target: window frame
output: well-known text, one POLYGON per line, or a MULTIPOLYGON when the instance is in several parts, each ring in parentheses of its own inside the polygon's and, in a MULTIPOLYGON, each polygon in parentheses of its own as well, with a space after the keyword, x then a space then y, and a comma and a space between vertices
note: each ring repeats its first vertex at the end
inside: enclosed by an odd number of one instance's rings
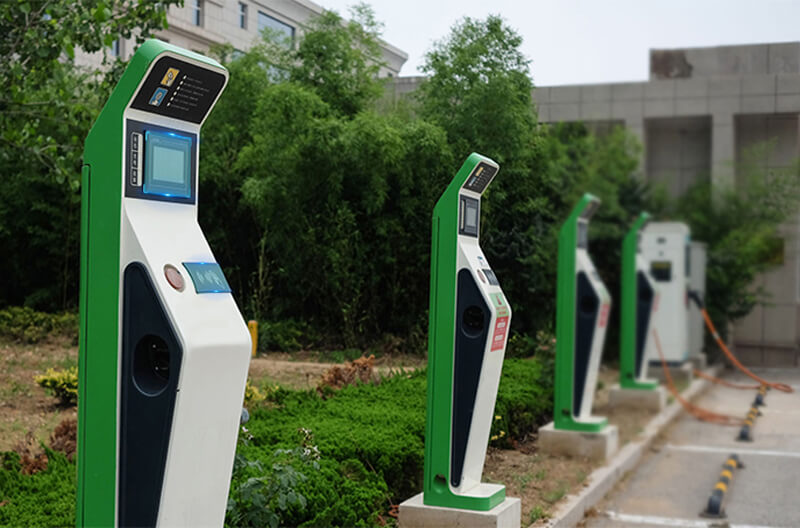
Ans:
MULTIPOLYGON (((257 24, 259 35, 265 27, 271 27, 266 25, 262 26, 261 22, 263 17, 276 23, 280 27, 288 28, 291 32, 287 36, 288 43, 290 48, 294 47, 297 29, 293 26, 263 11, 259 10, 258 9, 257 24)), ((273 30, 279 31, 277 28, 272 27, 273 30)))
POLYGON ((239 10, 239 28, 242 29, 247 30, 248 22, 248 5, 243 2, 238 2, 239 10))
POLYGON ((204 13, 205 9, 204 0, 192 0, 191 8, 192 10, 192 22, 194 26, 200 27, 204 27, 204 13))

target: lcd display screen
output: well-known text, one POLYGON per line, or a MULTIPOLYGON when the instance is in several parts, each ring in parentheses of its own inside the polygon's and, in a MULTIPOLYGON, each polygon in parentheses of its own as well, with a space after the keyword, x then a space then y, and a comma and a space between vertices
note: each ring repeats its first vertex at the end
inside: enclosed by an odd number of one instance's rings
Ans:
POLYGON ((651 274, 654 279, 659 282, 667 282, 671 281, 671 269, 672 265, 671 261, 652 261, 650 269, 651 274))
POLYGON ((187 198, 191 196, 191 167, 192 139, 174 133, 146 131, 145 136, 145 165, 143 193, 148 194, 154 194, 169 197, 178 197, 187 198))
POLYGON ((465 220, 465 224, 466 228, 471 229, 477 229, 477 215, 478 213, 477 204, 466 203, 465 220))

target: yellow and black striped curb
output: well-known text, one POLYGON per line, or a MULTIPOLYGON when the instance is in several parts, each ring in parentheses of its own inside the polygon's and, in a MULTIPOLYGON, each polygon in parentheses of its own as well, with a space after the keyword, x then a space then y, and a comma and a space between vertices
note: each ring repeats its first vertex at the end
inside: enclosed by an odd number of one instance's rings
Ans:
POLYGON ((767 385, 761 385, 753 403, 754 406, 765 406, 765 397, 768 389, 767 385))
POLYGON ((735 439, 738 441, 752 441, 752 428, 755 422, 755 418, 761 414, 757 406, 753 405, 750 409, 747 415, 741 428, 738 437, 735 439))
POLYGON ((722 518, 726 517, 723 507, 725 496, 732 481, 734 472, 737 469, 745 468, 736 454, 731 454, 723 465, 723 468, 711 494, 707 503, 706 509, 700 515, 703 517, 722 518))

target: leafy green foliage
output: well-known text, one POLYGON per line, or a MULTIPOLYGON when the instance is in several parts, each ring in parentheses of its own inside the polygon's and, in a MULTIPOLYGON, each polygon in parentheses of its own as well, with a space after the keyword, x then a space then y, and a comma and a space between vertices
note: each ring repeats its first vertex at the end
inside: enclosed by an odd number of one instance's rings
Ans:
POLYGON ((80 182, 82 143, 121 69, 117 63, 106 76, 76 68, 73 61, 77 47, 88 52, 102 51, 116 38, 136 36, 137 41, 166 25, 166 8, 180 1, 142 2, 130 0, 99 0, 73 1, 16 0, 0 3, 0 82, 4 88, 0 100, 0 174, 15 176, 5 179, 0 191, 0 243, 5 253, 15 257, 0 259, 0 304, 25 304, 36 308, 50 310, 74 307, 77 303, 80 182))
POLYGON ((43 471, 28 475, 21 474, 20 458, 18 454, 13 452, 2 453, 3 464, 0 470, 0 495, 4 504, 0 509, 0 526, 52 527, 56 526, 63 527, 75 525, 76 477, 77 473, 75 464, 68 461, 62 453, 45 448, 48 461, 47 468, 43 471))
MULTIPOLYGON (((250 444, 240 446, 239 451, 250 459, 268 460, 275 448, 289 448, 295 441, 298 426, 313 429, 321 457, 321 473, 297 486, 309 502, 305 511, 281 518, 288 525, 306 525, 347 526, 368 523, 374 514, 388 507, 387 499, 396 503, 421 490, 424 450, 426 376, 424 370, 409 374, 399 374, 383 380, 379 385, 361 384, 344 388, 328 399, 322 399, 313 391, 286 391, 278 407, 255 410, 247 425, 254 439, 250 444)), ((547 364, 534 360, 505 360, 495 412, 502 418, 494 423, 492 435, 505 431, 502 441, 495 441, 496 445, 507 446, 522 439, 549 418, 552 405, 552 373, 547 364)))
POLYGON ((532 433, 541 425, 550 420, 552 411, 552 401, 554 373, 551 365, 546 362, 516 359, 509 359, 504 362, 495 410, 495 419, 492 424, 490 445, 509 448, 532 433))
MULTIPOLYGON (((271 390, 269 400, 274 404, 255 409, 240 438, 230 492, 226 522, 227 526, 375 526, 380 514, 394 504, 418 492, 422 485, 426 392, 426 372, 418 371, 385 378, 380 385, 359 384, 343 388, 328 399, 323 399, 314 391, 271 390)), ((61 453, 45 450, 50 461, 46 470, 32 475, 20 475, 19 456, 15 453, 5 454, 5 461, 0 473, 0 495, 9 503, 0 508, 0 525, 25 526, 67 526, 74 517, 75 465, 68 462, 61 453)), ((548 418, 552 403, 552 373, 547 363, 530 360, 507 360, 504 364, 495 412, 500 416, 492 433, 505 432, 501 445, 509 445, 523 438, 548 418)))
POLYGON ((758 275, 783 260, 783 242, 779 236, 779 227, 796 213, 800 204, 800 168, 796 165, 782 169, 765 169, 763 163, 773 146, 768 143, 755 147, 745 154, 736 168, 737 186, 712 188, 709 182, 699 183, 689 190, 674 206, 674 215, 688 222, 694 239, 707 243, 706 294, 705 299, 708 310, 719 332, 726 335, 728 323, 747 315, 757 303, 770 303, 769 295, 753 284, 758 275))
POLYGON ((382 27, 375 19, 372 9, 362 3, 355 6, 351 11, 351 20, 346 21, 334 11, 327 11, 312 20, 297 48, 294 61, 289 69, 289 79, 301 85, 309 87, 337 112, 346 116, 354 116, 383 94, 383 84, 377 77, 382 63, 382 56, 379 44, 379 35, 382 27))
MULTIPOLYGON (((257 528, 265 527, 276 528, 281 524, 281 514, 293 509, 304 512, 307 504, 306 498, 296 490, 299 484, 307 480, 307 476, 296 468, 298 464, 315 471, 319 470, 319 452, 313 444, 313 437, 310 430, 301 429, 303 440, 300 446, 292 449, 278 449, 273 455, 272 463, 267 470, 260 460, 249 460, 242 453, 237 453, 234 464, 231 489, 229 495, 225 525, 240 528, 252 527, 257 528)), ((245 435, 243 443, 247 443, 250 437, 245 435)), ((248 434, 245 428, 243 433, 248 434)))
POLYGON ((28 307, 9 307, 0 310, 0 336, 24 343, 37 343, 49 336, 54 335, 67 337, 77 342, 79 321, 77 312, 65 312, 57 314, 52 314, 36 311, 28 307))
POLYGON ((78 397, 78 370, 75 366, 62 370, 48 369, 46 373, 35 377, 35 382, 60 399, 62 404, 69 405, 76 405, 78 397))
POLYGON ((627 199, 644 193, 631 178, 638 161, 638 145, 622 129, 600 141, 581 124, 538 126, 531 97, 532 85, 528 60, 520 51, 521 37, 500 17, 490 16, 484 20, 465 18, 455 25, 447 38, 436 43, 427 56, 422 70, 430 76, 419 89, 420 114, 444 129, 458 159, 475 150, 498 161, 502 169, 483 199, 482 246, 499 277, 514 309, 512 328, 515 333, 531 336, 540 329, 552 327, 555 310, 557 231, 582 192, 592 192, 604 199, 590 236, 600 244, 594 255, 610 253, 599 265, 601 276, 617 277, 619 248, 624 228, 640 210, 642 199, 627 199))

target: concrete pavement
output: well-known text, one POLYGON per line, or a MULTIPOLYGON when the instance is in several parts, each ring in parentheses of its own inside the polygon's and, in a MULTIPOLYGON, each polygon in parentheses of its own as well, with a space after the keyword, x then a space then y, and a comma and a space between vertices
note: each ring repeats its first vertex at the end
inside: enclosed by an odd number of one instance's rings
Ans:
MULTIPOLYGON (((634 472, 617 486, 586 520, 586 526, 593 528, 624 527, 637 528, 666 526, 703 528, 708 526, 749 527, 800 527, 800 501, 797 494, 800 489, 800 393, 787 394, 772 389, 767 394, 761 416, 755 420, 752 442, 737 442, 739 427, 718 425, 701 422, 685 413, 662 436, 634 472), (727 457, 735 452, 746 467, 735 472, 725 498, 726 519, 704 519, 699 514, 704 508, 727 457)), ((744 418, 757 392, 715 386, 696 402, 699 406, 721 413, 744 418)), ((797 392, 800 388, 800 369, 762 369, 757 372, 766 379, 791 384, 797 392)), ((735 382, 750 383, 749 378, 731 374, 725 378, 735 382)))

